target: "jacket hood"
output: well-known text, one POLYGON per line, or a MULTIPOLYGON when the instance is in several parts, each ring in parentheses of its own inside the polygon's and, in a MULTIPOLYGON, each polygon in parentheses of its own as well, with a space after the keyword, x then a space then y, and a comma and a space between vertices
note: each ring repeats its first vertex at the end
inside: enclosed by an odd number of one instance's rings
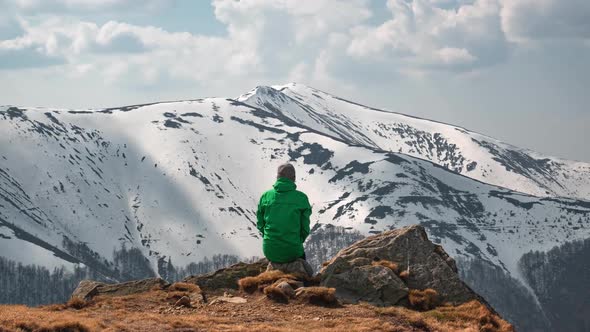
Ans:
POLYGON ((295 183, 291 180, 290 179, 281 177, 282 178, 278 178, 273 187, 277 192, 283 192, 295 190, 297 187, 295 183))

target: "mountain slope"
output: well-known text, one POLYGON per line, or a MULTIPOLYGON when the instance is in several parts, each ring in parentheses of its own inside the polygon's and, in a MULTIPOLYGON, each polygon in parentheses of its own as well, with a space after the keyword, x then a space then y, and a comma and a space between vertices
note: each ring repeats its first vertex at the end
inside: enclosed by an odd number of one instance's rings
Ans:
MULTIPOLYGON (((438 163, 387 150, 396 150, 382 146, 387 139, 377 140, 361 122, 326 128, 324 124, 333 118, 317 115, 317 109, 303 108, 290 97, 270 88, 260 88, 238 100, 214 98, 96 110, 67 110, 7 107, 0 108, 0 242, 0 253, 17 262, 42 265, 51 268, 63 264, 71 267, 83 264, 107 278, 118 280, 123 278, 115 261, 116 251, 125 247, 139 250, 141 268, 163 276, 171 262, 178 268, 216 255, 261 256, 260 239, 255 226, 255 208, 260 194, 272 184, 278 163, 291 160, 298 170, 297 185, 310 196, 313 206, 311 247, 332 247, 326 254, 338 249, 336 242, 318 242, 336 225, 365 235, 412 224, 423 224, 434 241, 442 244, 454 258, 484 262, 498 269, 510 279, 527 287, 527 280, 520 272, 519 259, 529 251, 545 251, 569 241, 590 238, 590 203, 573 198, 537 197, 481 182, 448 169, 460 165, 458 161, 441 167, 438 163)), ((363 108, 367 119, 391 115, 363 108)), ((449 126, 466 140, 477 137, 474 133, 463 134, 449 126)), ((311 251, 312 260, 321 261, 319 253, 311 251)), ((458 154, 449 150, 447 160, 458 154)), ((533 180, 514 172, 528 183, 533 180)), ((578 192, 586 190, 582 180, 578 192)), ((498 175, 494 179, 511 182, 498 175)), ((472 162, 473 155, 461 163, 472 162)), ((347 111, 342 108, 342 123, 347 111)), ((463 155, 472 150, 460 150, 463 155)))
POLYGON ((590 164, 564 160, 546 156, 510 145, 489 137, 455 126, 387 111, 367 107, 300 84, 291 83, 283 86, 267 87, 258 87, 237 99, 284 116, 296 122, 328 135, 342 139, 351 144, 360 145, 380 150, 398 152, 429 160, 446 168, 484 182, 537 196, 561 196, 588 200, 590 196, 590 164))

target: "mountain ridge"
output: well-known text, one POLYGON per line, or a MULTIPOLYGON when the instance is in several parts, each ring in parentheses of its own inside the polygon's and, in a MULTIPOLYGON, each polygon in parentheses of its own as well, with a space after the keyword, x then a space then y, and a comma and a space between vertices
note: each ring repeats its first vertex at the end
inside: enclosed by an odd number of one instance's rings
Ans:
POLYGON ((310 126, 317 123, 324 128, 314 128, 326 134, 351 131, 359 135, 348 142, 383 150, 397 152, 432 161, 459 173, 467 174, 472 178, 503 187, 537 196, 550 196, 573 197, 583 199, 590 197, 590 164, 582 162, 547 156, 528 149, 523 149, 500 141, 489 136, 446 123, 365 106, 301 84, 293 83, 282 86, 255 88, 237 99, 264 109, 293 109, 293 105, 285 101, 285 97, 289 99, 301 109, 291 111, 291 118, 300 120, 310 126), (371 110, 387 114, 387 118, 382 118, 375 124, 371 117, 366 121, 354 113, 371 110), (403 140, 404 135, 410 137, 415 141, 426 141, 420 146, 415 144, 408 150, 403 148, 413 140, 403 140), (507 181, 499 182, 488 177, 498 173, 507 181), (306 112, 314 115, 313 119, 302 115, 306 112), (398 126, 405 121, 410 125, 398 126), (402 141, 398 142, 398 136, 402 136, 402 141), (372 131, 377 133, 368 138, 372 131), (455 130, 464 135, 456 135, 455 130), (572 191, 566 188, 578 188, 572 191), (569 180, 573 176, 577 180, 569 180))
MULTIPOLYGON (((197 99, 178 102, 143 104, 89 111, 7 107, 0 110, 0 170, 0 248, 4 255, 23 264, 40 264, 52 268, 61 264, 72 269, 76 267, 46 252, 22 235, 27 234, 35 240, 43 241, 110 278, 119 278, 125 263, 115 260, 122 245, 135 250, 129 276, 145 271, 162 276, 173 272, 172 261, 178 269, 217 255, 217 262, 232 262, 231 255, 260 256, 260 239, 255 227, 255 208, 259 194, 270 186, 278 163, 291 160, 298 169, 297 183, 314 202, 312 240, 305 246, 316 249, 309 257, 319 265, 328 253, 350 243, 339 242, 347 232, 358 232, 351 239, 410 224, 422 224, 434 241, 444 245, 455 258, 476 260, 498 268, 512 281, 527 286, 528 280, 520 270, 520 258, 531 251, 547 251, 558 245, 590 237, 590 206, 587 201, 564 197, 540 197, 503 188, 452 170, 460 162, 440 165, 437 161, 455 160, 461 147, 441 135, 432 149, 428 148, 440 124, 433 124, 435 131, 414 130, 407 126, 389 126, 392 122, 370 123, 355 117, 359 107, 340 101, 333 105, 329 96, 304 95, 305 89, 292 92, 293 98, 267 96, 249 101, 224 98, 197 99), (408 146, 440 159, 435 160, 384 149, 382 144, 392 144, 385 135, 400 134, 413 144, 408 146), (364 139, 359 132, 378 144, 376 149, 350 142, 364 139), (340 116, 326 116, 340 110, 340 116)), ((443 127, 461 138, 471 142, 469 137, 451 128, 443 127)), ((535 178, 535 173, 519 174, 521 178, 535 178)), ((484 146, 476 150, 488 153, 484 146)))

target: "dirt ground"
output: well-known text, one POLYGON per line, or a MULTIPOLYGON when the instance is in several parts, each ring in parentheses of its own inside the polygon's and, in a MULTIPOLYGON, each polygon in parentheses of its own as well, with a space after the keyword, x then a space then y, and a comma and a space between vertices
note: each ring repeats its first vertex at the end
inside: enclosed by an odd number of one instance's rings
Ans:
POLYGON ((98 297, 88 302, 46 306, 35 308, 20 306, 0 306, 0 332, 11 331, 272 331, 474 331, 511 331, 511 326, 493 314, 485 307, 477 302, 471 302, 457 307, 445 306, 426 312, 419 312, 399 307, 379 308, 367 304, 343 305, 330 308, 292 301, 287 304, 275 303, 259 292, 252 295, 236 293, 227 295, 245 298, 246 303, 216 302, 217 297, 227 298, 220 294, 207 295, 207 303, 197 304, 190 308, 175 306, 176 299, 183 294, 162 290, 158 290, 142 294, 119 297, 98 297))

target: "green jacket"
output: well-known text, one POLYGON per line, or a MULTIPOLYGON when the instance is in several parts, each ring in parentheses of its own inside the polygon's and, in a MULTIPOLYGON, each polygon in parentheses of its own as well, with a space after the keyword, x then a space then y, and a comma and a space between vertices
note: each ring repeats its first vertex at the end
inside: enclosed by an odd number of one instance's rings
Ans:
POLYGON ((296 190, 296 184, 288 178, 279 178, 274 185, 272 189, 264 193, 260 199, 257 212, 257 228, 262 233, 263 239, 263 250, 264 254, 269 261, 279 263, 285 263, 293 261, 304 255, 303 243, 309 234, 310 230, 310 222, 311 208, 307 196, 302 192, 296 190))

